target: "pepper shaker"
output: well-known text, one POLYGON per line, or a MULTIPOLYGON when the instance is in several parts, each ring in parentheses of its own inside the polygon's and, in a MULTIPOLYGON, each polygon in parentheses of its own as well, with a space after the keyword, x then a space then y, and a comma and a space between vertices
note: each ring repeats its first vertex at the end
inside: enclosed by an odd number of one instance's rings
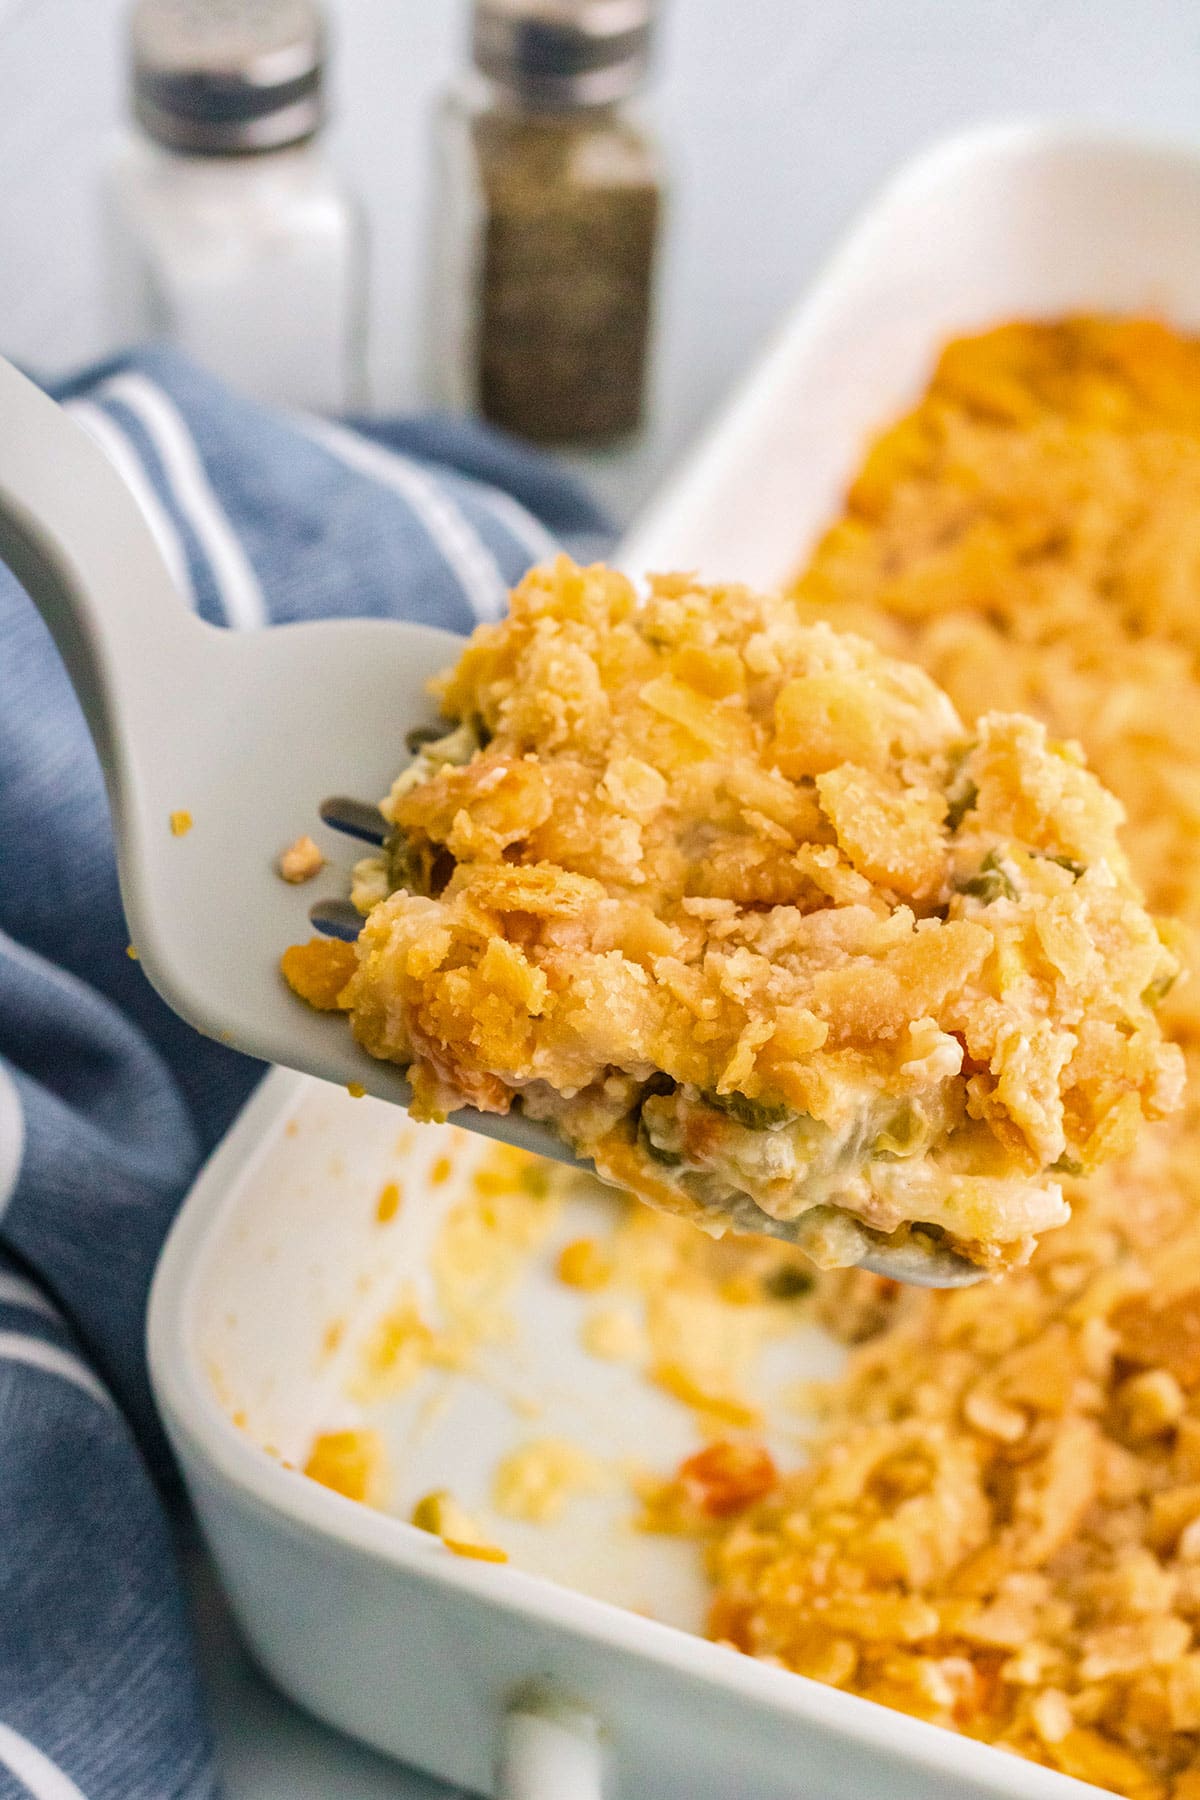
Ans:
POLYGON ((643 414, 663 192, 662 159, 653 133, 631 104, 647 80, 655 0, 474 0, 472 71, 444 97, 437 124, 437 178, 431 314, 435 388, 444 404, 477 411, 498 426, 540 443, 604 444, 636 429, 643 414))
POLYGON ((361 212, 326 159, 319 134, 324 120, 325 31, 316 0, 139 0, 129 16, 134 124, 114 149, 106 183, 110 332, 118 344, 157 336, 177 344, 230 383, 264 401, 319 410, 343 410, 364 402, 365 234, 361 212))

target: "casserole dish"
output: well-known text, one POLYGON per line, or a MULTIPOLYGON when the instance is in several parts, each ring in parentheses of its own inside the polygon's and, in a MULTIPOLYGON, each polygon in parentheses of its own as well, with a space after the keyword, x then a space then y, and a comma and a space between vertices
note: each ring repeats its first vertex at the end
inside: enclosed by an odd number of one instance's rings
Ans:
MULTIPOLYGON (((374 1744, 475 1790, 565 1800, 591 1795, 780 1799, 854 1794, 1064 1796, 1094 1789, 702 1641, 677 1627, 697 1623, 698 1599, 676 1546, 652 1545, 654 1568, 597 1518, 574 1567, 567 1546, 521 1546, 516 1569, 457 1560, 437 1540, 308 1482, 280 1462, 298 1462, 328 1411, 334 1365, 320 1365, 320 1339, 333 1315, 368 1306, 375 1246, 362 1205, 405 1123, 389 1109, 280 1074, 271 1076, 199 1180, 169 1240, 151 1301, 150 1346, 155 1387, 203 1526, 251 1646, 282 1687, 323 1717, 374 1744), (629 1611, 650 1599, 653 1620, 629 1611)), ((620 560, 631 572, 676 566, 769 586, 788 577, 835 506, 871 432, 917 397, 945 338, 1007 318, 1073 311, 1162 311, 1184 327, 1200 319, 1200 236, 1184 228, 1200 211, 1200 157, 1080 131, 1019 128, 972 134, 926 156, 888 188, 691 463, 627 540, 620 560)), ((528 1376, 547 1404, 587 1410, 599 1432, 605 1399, 582 1390, 588 1377, 557 1338, 549 1296, 524 1296, 538 1345, 528 1376)), ((495 1443, 496 1420, 478 1413, 437 1434, 436 1477, 466 1491, 495 1443)), ((437 1204, 428 1183, 431 1147, 415 1136, 406 1152, 411 1210, 400 1252, 417 1272, 437 1204)), ((797 1374, 826 1373, 832 1353, 813 1333, 795 1348, 797 1374)), ((670 1458, 669 1423, 649 1409, 626 1422, 670 1458)), ((405 1460, 434 1453, 414 1436, 405 1460)), ((615 1432, 605 1449, 630 1450, 615 1432)))

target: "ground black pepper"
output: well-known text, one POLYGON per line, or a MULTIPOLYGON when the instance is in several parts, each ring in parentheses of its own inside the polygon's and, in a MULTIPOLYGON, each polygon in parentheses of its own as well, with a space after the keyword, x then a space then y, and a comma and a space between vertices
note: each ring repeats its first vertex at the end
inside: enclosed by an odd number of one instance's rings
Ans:
POLYGON ((543 443, 612 440, 633 431, 642 419, 661 199, 653 153, 633 125, 608 110, 555 116, 487 111, 471 122, 482 209, 474 351, 479 409, 489 421, 543 443))

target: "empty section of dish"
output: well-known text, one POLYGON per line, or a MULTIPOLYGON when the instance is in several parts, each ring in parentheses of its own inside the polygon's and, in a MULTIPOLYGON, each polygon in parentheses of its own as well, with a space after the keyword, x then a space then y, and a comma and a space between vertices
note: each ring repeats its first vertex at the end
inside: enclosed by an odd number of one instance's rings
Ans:
POLYGON ((447 1127, 416 1127, 384 1104, 311 1082, 300 1104, 262 1147, 232 1230, 204 1270, 196 1318, 197 1352, 221 1410, 271 1457, 452 1541, 496 1546, 524 1569, 694 1631, 704 1627, 707 1588, 696 1545, 643 1530, 644 1495, 709 1440, 730 1438, 766 1444, 784 1465, 799 1457, 809 1427, 805 1387, 836 1372, 843 1354, 805 1308, 810 1282, 796 1250, 764 1241, 714 1243, 683 1222, 661 1218, 590 1179, 447 1127))

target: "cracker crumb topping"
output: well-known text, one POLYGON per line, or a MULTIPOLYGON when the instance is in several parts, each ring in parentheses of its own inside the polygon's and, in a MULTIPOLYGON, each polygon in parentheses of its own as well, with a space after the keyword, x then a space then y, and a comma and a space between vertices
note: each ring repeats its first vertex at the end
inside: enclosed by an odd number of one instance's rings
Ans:
POLYGON ((279 855, 278 870, 282 879, 293 884, 301 884, 314 878, 325 865, 325 857, 311 836, 306 834, 299 837, 279 855))
POLYGON ((925 672, 823 622, 805 622, 791 599, 674 575, 652 578, 644 603, 624 576, 561 559, 525 578, 503 623, 481 627, 436 690, 449 726, 398 779, 383 809, 393 831, 377 879, 360 876, 355 893, 366 912, 355 970, 339 1000, 368 1051, 409 1068, 417 1116, 439 1119, 461 1104, 546 1119, 608 1178, 715 1231, 787 1226, 819 1264, 854 1264, 873 1242, 925 1230, 994 1272, 1026 1260, 1039 1232, 1064 1223, 1061 1170, 1089 1169, 1130 1147, 1141 1124, 1178 1104, 1182 1065, 1156 1024, 1155 1007, 1179 966, 1144 910, 1116 836, 1122 809, 1085 768, 1081 752, 1027 716, 988 711, 969 728, 925 672))

